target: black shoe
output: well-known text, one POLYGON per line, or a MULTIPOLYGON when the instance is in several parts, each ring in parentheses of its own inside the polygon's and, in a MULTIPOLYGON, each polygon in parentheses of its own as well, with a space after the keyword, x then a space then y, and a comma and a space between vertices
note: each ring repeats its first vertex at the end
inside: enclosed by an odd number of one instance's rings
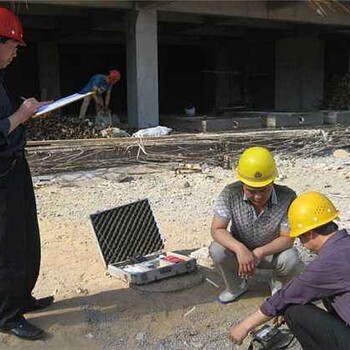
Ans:
POLYGON ((43 330, 33 325, 26 321, 26 320, 23 316, 21 317, 20 317, 16 320, 4 325, 4 326, 0 328, 0 331, 5 333, 12 334, 22 339, 31 340, 36 340, 42 338, 44 334, 43 330))
POLYGON ((28 303, 23 309, 22 312, 25 313, 36 311, 43 309, 44 309, 53 303, 54 299, 53 295, 39 299, 35 299, 37 298, 32 297, 28 303))

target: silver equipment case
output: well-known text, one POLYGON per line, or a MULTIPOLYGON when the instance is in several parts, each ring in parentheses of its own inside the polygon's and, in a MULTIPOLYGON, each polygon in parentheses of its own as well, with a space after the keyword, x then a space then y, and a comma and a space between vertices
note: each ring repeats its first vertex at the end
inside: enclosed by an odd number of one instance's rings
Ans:
POLYGON ((196 260, 181 254, 164 251, 164 244, 160 234, 148 200, 142 200, 90 215, 92 226, 98 243, 99 249, 105 264, 110 274, 119 278, 131 284, 141 285, 160 280, 166 278, 191 272, 197 269, 196 260))

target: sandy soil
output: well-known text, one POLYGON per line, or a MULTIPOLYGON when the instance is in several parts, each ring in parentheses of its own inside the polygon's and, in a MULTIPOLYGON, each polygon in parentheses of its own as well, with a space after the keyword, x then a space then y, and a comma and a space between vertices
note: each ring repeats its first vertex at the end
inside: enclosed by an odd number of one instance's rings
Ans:
MULTIPOLYGON (((34 178, 42 239, 42 265, 40 277, 35 290, 35 296, 55 295, 55 303, 44 312, 28 314, 30 321, 48 332, 46 339, 33 342, 23 341, 7 335, 0 335, 0 349, 209 349, 236 349, 227 340, 227 332, 231 324, 238 321, 254 310, 270 293, 265 285, 252 282, 250 290, 240 301, 226 306, 220 305, 215 301, 219 290, 206 281, 192 288, 170 293, 151 293, 130 288, 124 283, 106 273, 89 221, 89 214, 145 198, 149 199, 161 232, 166 237, 166 250, 194 251, 208 246, 211 241, 209 232, 213 202, 223 187, 236 179, 232 171, 219 168, 205 168, 200 172, 180 174, 170 169, 140 166, 136 167, 103 170, 96 172, 57 175, 53 177, 34 178)), ((342 227, 349 224, 350 157, 336 158, 331 155, 323 158, 307 159, 278 159, 280 174, 279 183, 285 184, 299 192, 315 189, 330 195, 341 211, 342 227)), ((199 261, 201 274, 223 286, 220 275, 215 272, 210 260, 204 254, 199 261)), ((305 260, 310 256, 307 252, 302 251, 305 260)))

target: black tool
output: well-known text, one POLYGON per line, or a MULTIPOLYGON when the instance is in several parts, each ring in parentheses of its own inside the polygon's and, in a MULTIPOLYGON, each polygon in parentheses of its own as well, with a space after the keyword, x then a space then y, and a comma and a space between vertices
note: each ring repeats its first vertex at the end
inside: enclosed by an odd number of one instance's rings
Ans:
POLYGON ((293 334, 288 330, 281 330, 275 327, 268 325, 264 325, 264 326, 255 331, 252 331, 251 334, 253 338, 247 350, 272 350, 287 349, 292 342, 294 338, 293 334))

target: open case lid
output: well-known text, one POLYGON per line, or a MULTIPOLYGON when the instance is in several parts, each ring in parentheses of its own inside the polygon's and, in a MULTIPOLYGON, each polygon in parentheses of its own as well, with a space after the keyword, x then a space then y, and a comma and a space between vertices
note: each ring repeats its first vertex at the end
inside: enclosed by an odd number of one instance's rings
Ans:
POLYGON ((164 248, 164 244, 162 240, 155 220, 148 200, 146 199, 90 215, 90 219, 102 254, 105 262, 106 266, 127 260, 137 255, 145 255, 153 253, 164 248))

